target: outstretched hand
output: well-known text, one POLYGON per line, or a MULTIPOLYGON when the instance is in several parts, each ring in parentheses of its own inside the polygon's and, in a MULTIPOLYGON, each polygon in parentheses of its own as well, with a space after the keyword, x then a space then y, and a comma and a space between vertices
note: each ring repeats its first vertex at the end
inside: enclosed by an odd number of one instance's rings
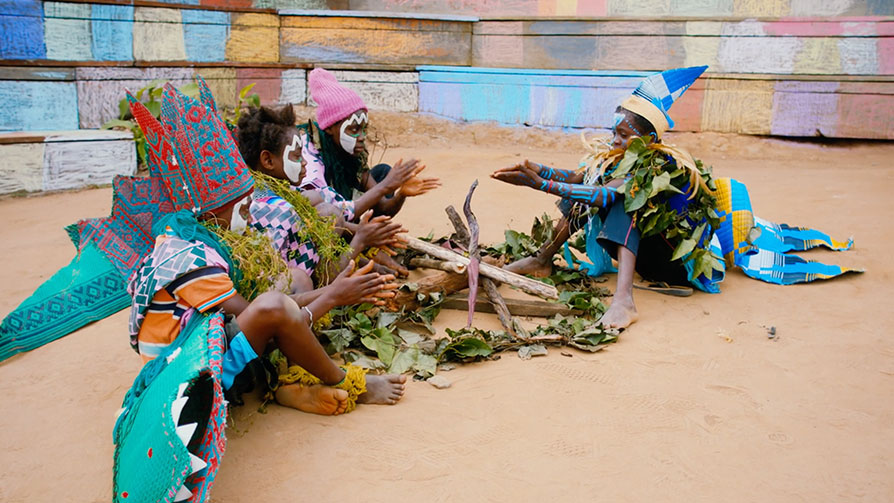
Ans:
POLYGON ((386 299, 396 296, 394 290, 400 285, 393 283, 394 275, 384 275, 373 272, 374 262, 370 261, 363 267, 354 270, 355 261, 351 261, 345 269, 335 279, 328 287, 337 306, 344 306, 365 303, 370 303, 376 305, 383 305, 386 299))
POLYGON ((426 165, 420 165, 414 172, 413 176, 406 181, 399 189, 401 195, 408 197, 412 197, 422 195, 442 185, 438 178, 422 178, 418 175, 425 169, 426 165))
POLYGON ((405 162, 400 158, 390 169, 388 173, 380 183, 384 186, 388 194, 396 191, 410 179, 415 176, 418 171, 421 171, 418 159, 411 159, 405 162))
POLYGON ((372 247, 389 248, 405 248, 405 238, 399 234, 408 232, 401 224, 392 220, 391 217, 383 215, 372 217, 372 210, 368 210, 361 215, 356 232, 351 244, 357 249, 360 250, 372 247))
POLYGON ((543 180, 540 176, 536 165, 527 160, 523 162, 510 167, 498 169, 491 174, 491 178, 514 185, 531 187, 537 189, 541 187, 543 180))

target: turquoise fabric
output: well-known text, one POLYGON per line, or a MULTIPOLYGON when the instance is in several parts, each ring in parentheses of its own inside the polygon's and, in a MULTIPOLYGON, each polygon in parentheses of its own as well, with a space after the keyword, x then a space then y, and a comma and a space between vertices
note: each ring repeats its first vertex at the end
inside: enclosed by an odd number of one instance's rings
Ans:
POLYGON ((92 322, 97 321, 130 306, 131 299, 126 290, 126 283, 120 272, 94 243, 90 242, 70 262, 42 284, 35 292, 4 318, 0 327, 0 362, 18 353, 32 350, 66 335, 92 322))

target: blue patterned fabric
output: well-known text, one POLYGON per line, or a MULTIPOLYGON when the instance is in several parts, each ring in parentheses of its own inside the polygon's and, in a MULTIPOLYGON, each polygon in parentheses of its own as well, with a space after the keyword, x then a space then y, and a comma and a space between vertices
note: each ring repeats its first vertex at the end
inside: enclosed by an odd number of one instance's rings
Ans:
POLYGON ((90 242, 74 257, 69 265, 61 269, 43 283, 35 292, 4 318, 0 327, 0 362, 18 353, 32 350, 62 337, 90 323, 104 318, 129 306, 131 297, 127 294, 125 280, 117 269, 94 243, 90 242))
POLYGON ((709 66, 694 67, 682 68, 667 70, 645 78, 635 90, 633 94, 641 97, 653 103, 657 108, 663 112, 670 127, 675 125, 668 112, 673 104, 694 82, 709 66))

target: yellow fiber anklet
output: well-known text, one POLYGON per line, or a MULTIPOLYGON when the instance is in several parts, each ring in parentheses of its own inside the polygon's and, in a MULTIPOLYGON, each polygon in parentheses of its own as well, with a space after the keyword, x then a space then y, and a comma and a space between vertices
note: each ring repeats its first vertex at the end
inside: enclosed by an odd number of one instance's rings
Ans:
MULTIPOLYGON (((346 373, 345 378, 339 383, 331 387, 343 390, 348 393, 348 399, 346 413, 355 409, 358 397, 362 394, 366 392, 366 377, 367 369, 349 364, 341 367, 346 373)), ((319 384, 323 384, 321 380, 310 373, 298 365, 292 365, 284 372, 279 372, 279 384, 281 385, 297 383, 308 386, 319 384)))

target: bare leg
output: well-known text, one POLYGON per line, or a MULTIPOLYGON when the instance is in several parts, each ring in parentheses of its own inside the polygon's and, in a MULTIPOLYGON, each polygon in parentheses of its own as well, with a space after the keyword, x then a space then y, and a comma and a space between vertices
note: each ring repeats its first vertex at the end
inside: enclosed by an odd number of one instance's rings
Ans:
MULTIPOLYGON (((299 306, 289 297, 278 292, 266 292, 254 300, 237 318, 238 325, 257 354, 262 354, 271 338, 290 362, 297 364, 329 386, 337 385, 345 378, 345 372, 332 361, 311 330, 304 322, 299 306)), ((406 377, 401 375, 388 374, 383 376, 367 375, 367 392, 358 397, 358 403, 383 404, 396 404, 404 394, 406 377)), ((325 393, 311 386, 309 391, 293 387, 277 397, 285 404, 303 410, 299 405, 314 409, 308 411, 329 410, 333 400, 338 402, 343 395, 329 392, 325 393)), ((336 411, 340 409, 341 405, 335 405, 336 411)))
POLYGON ((297 364, 321 380, 324 384, 331 385, 339 383, 346 373, 333 362, 305 322, 298 305, 289 297, 278 292, 266 292, 253 301, 237 318, 238 325, 257 354, 261 355, 272 338, 288 360, 297 364))
POLYGON ((520 274, 528 274, 537 277, 548 277, 552 272, 552 259, 561 247, 570 237, 570 223, 567 218, 562 217, 556 225, 553 232, 554 236, 553 240, 543 245, 535 256, 523 258, 506 266, 503 269, 520 274))
POLYGON ((624 328, 637 321, 638 315, 633 298, 633 278, 636 260, 636 256, 624 246, 617 245, 618 269, 616 290, 609 308, 604 314, 601 319, 603 326, 611 328, 624 328))

